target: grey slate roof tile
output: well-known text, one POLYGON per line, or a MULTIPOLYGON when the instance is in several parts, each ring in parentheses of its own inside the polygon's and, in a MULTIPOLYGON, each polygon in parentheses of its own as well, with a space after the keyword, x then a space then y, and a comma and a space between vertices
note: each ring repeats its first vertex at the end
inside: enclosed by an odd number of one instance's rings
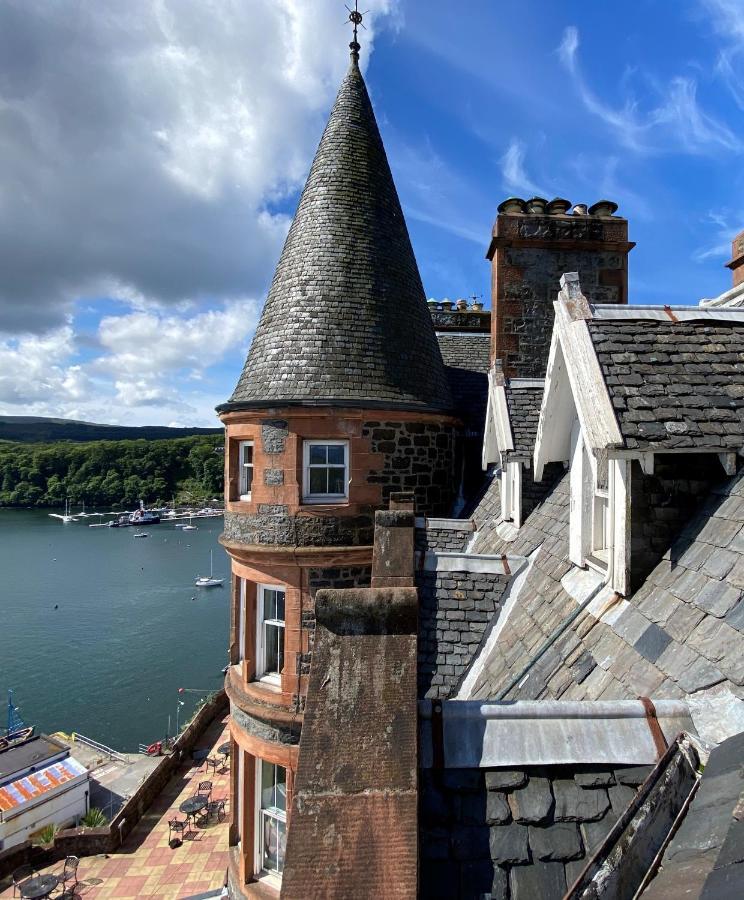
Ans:
POLYGON ((285 401, 345 401, 358 405, 371 400, 393 407, 451 408, 452 400, 409 236, 364 80, 356 63, 352 63, 342 84, 315 157, 291 227, 242 373, 230 404, 273 405, 285 401))
POLYGON ((631 448, 670 449, 688 446, 722 450, 744 446, 744 360, 738 350, 744 340, 744 324, 706 320, 678 322, 646 319, 597 319, 588 320, 588 327, 626 445, 631 448))
POLYGON ((515 452, 531 456, 534 449, 540 410, 544 387, 530 387, 520 384, 519 380, 509 380, 506 385, 505 391, 510 420, 515 452))

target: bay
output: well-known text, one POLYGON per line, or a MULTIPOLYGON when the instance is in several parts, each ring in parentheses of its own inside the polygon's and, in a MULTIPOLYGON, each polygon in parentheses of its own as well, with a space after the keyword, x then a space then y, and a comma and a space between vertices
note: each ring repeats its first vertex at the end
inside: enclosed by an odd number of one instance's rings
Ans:
POLYGON ((47 515, 53 510, 0 510, 0 728, 5 726, 5 691, 11 687, 22 718, 42 732, 75 731, 128 753, 165 736, 170 714, 173 734, 178 709, 181 723, 193 713, 201 697, 221 687, 227 658, 230 581, 229 559, 217 540, 224 524, 221 518, 193 520, 199 530, 185 533, 168 523, 147 527, 147 539, 133 539, 136 528, 91 528, 83 521, 66 524, 47 515), (196 589, 194 579, 209 572, 209 549, 213 550, 215 576, 225 578, 224 587, 196 589))

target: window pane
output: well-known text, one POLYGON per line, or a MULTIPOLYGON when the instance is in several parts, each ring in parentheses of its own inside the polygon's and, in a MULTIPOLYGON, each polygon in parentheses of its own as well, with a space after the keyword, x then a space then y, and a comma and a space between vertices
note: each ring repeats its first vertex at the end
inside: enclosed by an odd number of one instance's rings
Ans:
POLYGON ((335 494, 345 494, 345 470, 342 466, 341 468, 328 468, 328 493, 335 494))
POLYGON ((268 809, 272 808, 274 804, 274 783, 276 766, 263 760, 261 762, 261 809, 268 809))
POLYGON ((244 464, 252 464, 253 460, 253 444, 243 444, 243 460, 244 464))
POLYGON ((310 464, 324 464, 327 462, 326 455, 327 447, 324 445, 319 445, 315 444, 310 446, 309 451, 309 460, 310 464))
POLYGON ((251 491, 253 475, 253 466, 246 466, 243 470, 243 488, 242 493, 248 493, 251 491))
POLYGON ((278 810, 286 811, 286 769, 281 766, 276 766, 276 792, 275 805, 278 810))
POLYGON ((286 824, 263 813, 263 845, 262 852, 264 868, 269 871, 275 871, 279 873, 283 871, 284 858, 286 845, 286 824))
POLYGON ((284 591, 275 591, 275 607, 274 618, 278 620, 284 621, 285 617, 285 595, 284 591))
POLYGON ((309 482, 310 494, 324 494, 328 493, 327 469, 323 468, 311 468, 309 471, 309 482))
POLYGON ((284 629, 279 626, 265 624, 264 628, 265 642, 265 673, 281 673, 283 658, 283 633, 284 629))
POLYGON ((328 463, 331 464, 343 465, 345 461, 344 456, 345 447, 341 445, 330 445, 328 448, 328 463))

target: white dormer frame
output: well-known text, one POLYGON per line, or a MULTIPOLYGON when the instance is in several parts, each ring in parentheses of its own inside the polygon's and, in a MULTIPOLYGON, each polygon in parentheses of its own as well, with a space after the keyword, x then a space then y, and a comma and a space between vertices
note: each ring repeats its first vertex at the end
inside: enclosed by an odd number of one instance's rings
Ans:
POLYGON ((503 454, 514 449, 514 442, 506 396, 505 380, 501 367, 493 364, 488 374, 488 382, 489 386, 482 460, 483 470, 494 464, 502 465, 504 460, 503 454))
POLYGON ((592 314, 574 273, 567 273, 561 280, 561 292, 555 305, 555 320, 534 454, 535 479, 540 480, 547 463, 561 461, 570 463, 570 509, 569 558, 576 566, 597 568, 613 589, 624 595, 629 593, 629 541, 630 523, 629 500, 629 460, 622 455, 623 440, 586 323, 592 314), (600 549, 595 545, 600 529, 606 546, 600 549), (604 518, 601 528, 595 517, 599 514, 604 518))

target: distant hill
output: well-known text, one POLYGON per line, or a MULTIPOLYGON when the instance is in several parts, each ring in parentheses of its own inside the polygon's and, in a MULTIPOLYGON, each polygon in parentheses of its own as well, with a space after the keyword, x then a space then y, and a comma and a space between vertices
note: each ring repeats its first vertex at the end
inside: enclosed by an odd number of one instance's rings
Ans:
POLYGON ((136 427, 107 425, 64 419, 26 416, 8 416, 0 415, 0 440, 19 442, 40 442, 69 441, 80 442, 102 440, 158 440, 191 436, 221 434, 223 428, 180 428, 153 426, 136 427))

